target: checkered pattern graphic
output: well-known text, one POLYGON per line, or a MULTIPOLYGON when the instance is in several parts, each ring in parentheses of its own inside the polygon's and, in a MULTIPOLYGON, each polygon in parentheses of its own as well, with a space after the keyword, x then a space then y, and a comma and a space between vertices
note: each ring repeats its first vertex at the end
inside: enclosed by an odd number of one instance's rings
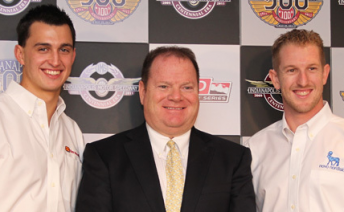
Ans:
MULTIPOLYGON (((175 45, 189 47, 195 52, 200 68, 200 98, 201 102, 199 115, 195 125, 198 129, 220 136, 238 143, 282 117, 282 112, 273 107, 281 101, 281 97, 275 94, 269 97, 255 92, 256 88, 253 82, 263 82, 272 66, 270 49, 273 42, 279 35, 292 29, 291 24, 277 25, 269 24, 261 19, 265 15, 264 11, 253 10, 252 4, 267 4, 267 1, 253 0, 236 0, 216 2, 204 1, 180 1, 140 0, 106 1, 110 5, 101 5, 105 1, 94 0, 83 4, 76 0, 52 0, 30 1, 24 8, 11 14, 4 14, 4 8, 10 8, 24 1, 15 0, 11 3, 0 3, 0 81, 0 92, 6 89, 9 80, 20 80, 20 68, 16 62, 13 52, 16 41, 15 27, 22 16, 31 8, 39 4, 54 4, 64 9, 73 21, 76 31, 76 57, 71 76, 82 78, 86 73, 87 68, 96 67, 104 72, 96 72, 86 77, 94 79, 93 85, 97 85, 100 89, 93 91, 80 91, 64 90, 61 94, 67 105, 66 113, 78 123, 88 142, 138 126, 144 121, 143 113, 134 82, 131 91, 119 92, 100 87, 115 78, 128 79, 139 78, 143 60, 148 51, 162 45, 175 45)), ((344 2, 336 0, 326 1, 305 0, 311 5, 320 4, 314 13, 302 13, 308 22, 296 25, 298 29, 314 30, 320 34, 324 42, 327 62, 331 65, 331 73, 324 91, 324 97, 330 104, 335 114, 344 117, 344 68, 344 41, 344 2)), ((276 10, 281 22, 293 14, 285 10, 276 10)), ((298 1, 301 9, 304 1, 298 1)))

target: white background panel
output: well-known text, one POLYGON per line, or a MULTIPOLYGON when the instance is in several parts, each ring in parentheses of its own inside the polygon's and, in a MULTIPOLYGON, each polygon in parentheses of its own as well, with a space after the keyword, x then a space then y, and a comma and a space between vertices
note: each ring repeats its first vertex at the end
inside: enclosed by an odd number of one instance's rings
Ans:
POLYGON ((79 41, 111 42, 130 42, 137 43, 148 42, 148 0, 141 0, 138 5, 135 11, 134 11, 125 19, 121 21, 116 22, 111 25, 96 25, 84 20, 72 11, 68 4, 66 0, 57 0, 57 5, 65 10, 72 20, 75 28, 77 32, 76 40, 79 41))
POLYGON ((15 59, 14 53, 14 49, 15 45, 19 42, 15 41, 0 41, 0 60, 9 59, 15 59))
POLYGON ((115 134, 98 134, 84 133, 83 135, 85 143, 89 143, 100 140, 104 138, 106 138, 115 134))
MULTIPOLYGON (((275 26, 270 25, 259 18, 256 14, 252 9, 249 3, 249 0, 241 0, 240 2, 241 12, 240 16, 241 26, 241 45, 271 46, 275 39, 279 37, 279 35, 291 30, 292 28, 287 29, 283 28, 275 28, 275 26)), ((296 29, 302 29, 313 30, 318 33, 319 33, 324 42, 324 46, 330 46, 330 40, 331 36, 330 31, 330 0, 324 0, 321 8, 313 19, 306 23, 306 24, 299 27, 296 29)))
POLYGON ((331 51, 331 55, 332 65, 331 69, 332 75, 332 90, 331 88, 332 93, 332 97, 333 113, 340 116, 344 118, 344 101, 340 95, 340 91, 344 91, 344 48, 332 48, 331 51))
POLYGON ((243 145, 252 137, 248 136, 242 136, 240 140, 240 144, 243 145))
MULTIPOLYGON (((209 77, 213 78, 213 82, 231 82, 231 89, 228 103, 200 103, 200 110, 195 124, 196 128, 215 135, 240 135, 240 59, 239 61, 240 53, 240 47, 237 45, 183 45, 176 44, 179 46, 187 47, 193 50, 196 55, 197 60, 200 70, 200 78, 205 77, 209 77)), ((150 49, 154 49, 159 46, 166 45, 168 44, 150 44, 150 49)))
MULTIPOLYGON (((9 61, 16 61, 16 59, 14 53, 14 48, 17 43, 17 41, 0 41, 0 93, 4 92, 12 79, 11 77, 11 80, 5 79, 7 78, 3 76, 4 72, 11 71, 12 73, 11 69, 14 67, 10 65, 12 67, 10 68, 5 64, 9 61), (6 60, 5 61, 5 62, 2 61, 6 60)), ((19 68, 20 68, 19 63, 15 63, 11 62, 8 64, 19 64, 15 66, 19 68)), ((19 77, 16 79, 15 80, 19 82, 20 78, 19 77)))

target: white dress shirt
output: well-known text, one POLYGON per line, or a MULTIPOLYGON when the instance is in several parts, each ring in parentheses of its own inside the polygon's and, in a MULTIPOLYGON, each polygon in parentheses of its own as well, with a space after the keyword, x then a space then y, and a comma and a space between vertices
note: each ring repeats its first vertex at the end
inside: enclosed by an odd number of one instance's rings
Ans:
POLYGON ((344 211, 344 119, 333 115, 326 101, 321 111, 306 123, 298 127, 294 134, 289 128, 283 115, 283 119, 271 125, 257 133, 244 144, 251 149, 253 159, 252 163, 253 181, 256 194, 257 211, 270 212, 340 212, 344 211))
MULTIPOLYGON (((167 141, 172 140, 168 137, 167 137, 160 134, 154 130, 146 123, 146 125, 153 151, 153 154, 157 170, 164 201, 166 196, 167 186, 166 171, 165 171, 167 156, 170 149, 167 145, 167 141)), ((187 166, 187 162, 189 149, 189 144, 191 129, 189 131, 182 135, 172 139, 176 144, 178 150, 181 156, 184 178, 185 180, 187 166)))
POLYGON ((81 131, 75 122, 63 113, 66 107, 62 98, 59 98, 56 110, 53 115, 49 127, 45 102, 38 98, 18 84, 12 81, 6 91, 0 95, 0 212, 69 212, 74 211, 75 200, 79 181, 81 176, 81 163, 84 144, 81 131))

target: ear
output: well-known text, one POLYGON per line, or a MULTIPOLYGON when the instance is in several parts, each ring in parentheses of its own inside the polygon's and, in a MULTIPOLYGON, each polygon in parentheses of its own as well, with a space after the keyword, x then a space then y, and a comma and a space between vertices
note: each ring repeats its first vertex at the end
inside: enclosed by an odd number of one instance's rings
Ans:
POLYGON ((279 90, 281 88, 280 83, 279 81, 277 72, 273 69, 270 69, 269 72, 269 76, 275 88, 275 89, 279 90))
POLYGON ((328 64, 326 64, 323 69, 323 85, 325 85, 327 81, 329 73, 330 73, 330 65, 328 64))
POLYGON ((142 80, 139 82, 139 95, 141 104, 143 105, 144 100, 146 91, 145 88, 145 86, 142 80))
POLYGON ((24 58, 25 60, 24 55, 24 48, 22 46, 18 45, 16 45, 14 49, 14 54, 16 58, 21 65, 25 65, 24 58))
POLYGON ((76 48, 74 48, 73 51, 73 56, 72 63, 74 63, 76 55, 76 48))

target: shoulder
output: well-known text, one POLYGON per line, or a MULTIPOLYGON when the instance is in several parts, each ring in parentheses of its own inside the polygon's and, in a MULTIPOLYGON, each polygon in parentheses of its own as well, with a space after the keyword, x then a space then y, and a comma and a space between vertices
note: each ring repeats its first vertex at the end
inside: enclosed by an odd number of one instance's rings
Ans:
MULTIPOLYGON (((107 163, 111 161, 121 161, 121 159, 127 158, 127 144, 133 143, 134 145, 138 143, 137 141, 142 141, 136 137, 138 136, 141 137, 142 129, 140 127, 122 132, 100 140, 92 142, 87 144, 84 153, 84 158, 85 160, 93 158, 96 154, 98 158, 107 163)), ((146 131, 147 136, 148 138, 148 134, 146 131)))
POLYGON ((251 148, 253 146, 259 143, 259 145, 261 145, 263 141, 264 142, 268 143, 271 142, 271 139, 268 139, 274 136, 278 136, 281 135, 282 129, 282 120, 280 120, 270 125, 254 134, 254 135, 243 143, 243 145, 251 148))
POLYGON ((332 114, 332 116, 329 123, 329 126, 331 130, 336 130, 344 132, 344 118, 340 117, 336 115, 332 114))
POLYGON ((123 146, 123 144, 133 139, 134 136, 139 136, 139 134, 144 133, 148 134, 146 130, 146 128, 141 125, 140 127, 137 127, 111 136, 94 142, 93 142, 86 145, 90 147, 88 148, 93 148, 98 150, 99 151, 107 151, 107 150, 116 148, 117 150, 117 147, 123 146))
POLYGON ((21 116, 19 115, 21 111, 20 111, 21 109, 19 105, 7 94, 5 92, 0 94, 0 119, 2 119, 8 121, 13 121, 17 119, 21 120, 20 118, 21 116))
POLYGON ((61 119, 60 119, 63 123, 67 129, 73 131, 75 135, 76 134, 78 135, 82 134, 82 133, 77 123, 71 118, 63 112, 61 115, 61 119))
POLYGON ((344 126, 344 118, 341 117, 336 115, 332 114, 331 121, 332 123, 342 126, 344 126))
POLYGON ((5 93, 0 93, 0 106, 1 108, 5 107, 9 107, 11 102, 13 102, 12 98, 10 98, 10 96, 5 93))
POLYGON ((250 151, 245 147, 241 145, 230 140, 227 140, 223 138, 201 131, 195 128, 193 128, 192 133, 196 134, 198 136, 203 140, 209 143, 209 145, 213 147, 214 148, 216 152, 225 152, 227 155, 229 151, 230 152, 237 155, 238 154, 242 154, 246 151, 250 151))

